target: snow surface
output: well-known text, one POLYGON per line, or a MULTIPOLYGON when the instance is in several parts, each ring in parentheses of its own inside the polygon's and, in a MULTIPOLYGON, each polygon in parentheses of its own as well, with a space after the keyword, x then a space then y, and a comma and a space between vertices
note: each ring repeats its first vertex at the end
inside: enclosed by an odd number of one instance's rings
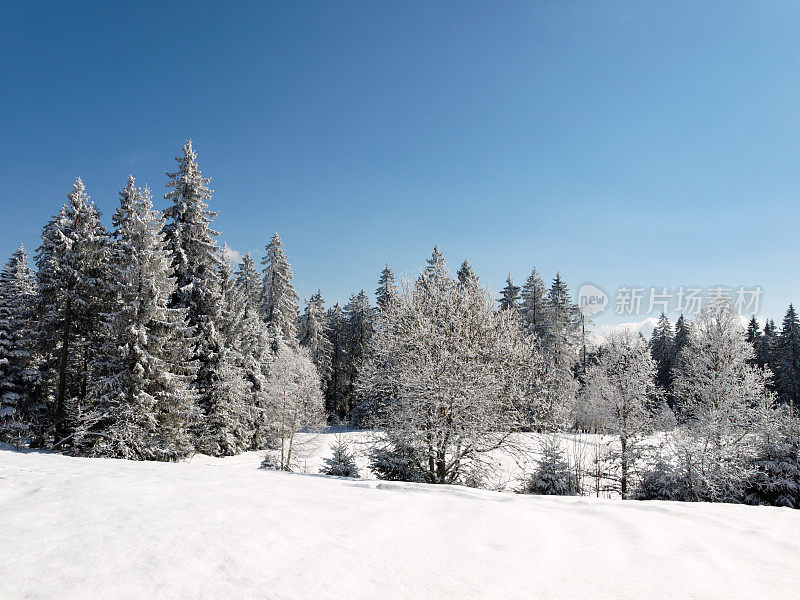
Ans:
POLYGON ((395 598, 552 598, 675 599, 800 598, 800 511, 779 508, 525 496, 458 487, 343 479, 260 470, 258 452, 222 459, 201 456, 178 464, 75 458, 52 454, 0 450, 0 538, 4 549, 0 567, 0 598, 82 599, 395 598))

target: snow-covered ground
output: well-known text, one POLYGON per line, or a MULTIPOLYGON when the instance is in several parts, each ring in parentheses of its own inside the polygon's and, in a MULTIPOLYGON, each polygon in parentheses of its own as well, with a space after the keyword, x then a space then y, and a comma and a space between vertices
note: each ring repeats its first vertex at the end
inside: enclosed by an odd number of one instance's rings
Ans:
MULTIPOLYGON (((57 454, 0 452, 0 538, 4 552, 0 564, 0 598, 82 599, 395 598, 632 598, 799 599, 800 593, 800 511, 762 507, 524 496, 457 487, 342 479, 259 470, 260 454, 252 453, 220 460, 199 455, 189 462, 173 464, 73 458, 57 454)), ((333 435, 316 440, 325 453, 333 435)), ((315 471, 319 456, 310 455, 306 467, 315 471)))

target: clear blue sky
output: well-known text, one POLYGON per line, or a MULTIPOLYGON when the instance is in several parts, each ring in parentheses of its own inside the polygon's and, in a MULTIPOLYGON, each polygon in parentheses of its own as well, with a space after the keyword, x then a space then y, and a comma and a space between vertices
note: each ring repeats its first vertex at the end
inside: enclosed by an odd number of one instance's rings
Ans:
POLYGON ((5 1, 0 6, 0 252, 8 256, 20 240, 33 251, 41 225, 65 199, 74 177, 80 175, 108 221, 129 171, 152 188, 161 207, 166 171, 186 138, 193 138, 203 173, 211 177, 221 239, 237 250, 259 255, 271 231, 278 230, 287 244, 299 293, 305 298, 319 286, 328 300, 341 301, 360 287, 372 291, 385 260, 398 272, 417 268, 438 242, 452 268, 468 257, 486 282, 497 289, 509 271, 520 282, 535 264, 549 279, 559 268, 573 289, 590 280, 613 292, 618 286, 762 285, 766 315, 780 317, 789 301, 800 302, 800 34, 800 3, 595 2, 441 3, 386 2, 182 3, 40 3, 5 1))

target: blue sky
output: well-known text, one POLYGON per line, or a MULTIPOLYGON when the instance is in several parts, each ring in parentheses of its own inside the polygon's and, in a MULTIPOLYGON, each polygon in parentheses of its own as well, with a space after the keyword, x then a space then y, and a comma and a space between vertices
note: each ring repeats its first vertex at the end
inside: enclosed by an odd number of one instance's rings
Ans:
MULTIPOLYGON (((362 287, 372 291, 385 260, 399 273, 417 268, 439 243, 453 268, 468 257, 486 283, 498 289, 509 271, 519 283, 535 264, 548 279, 559 269, 573 288, 590 281, 611 292, 621 286, 763 286, 762 313, 778 318, 790 301, 800 302, 798 215, 800 177, 800 4, 788 2, 714 3, 677 2, 359 3, 109 3, 100 4, 5 2, 0 7, 0 252, 8 256, 20 240, 34 250, 41 225, 60 205, 79 174, 108 221, 129 171, 159 198, 184 139, 193 138, 203 173, 211 177, 221 239, 238 251, 260 254, 272 230, 279 231, 287 246, 302 298, 320 287, 328 300, 341 301, 362 287)), ((631 320, 608 311, 598 323, 631 320)))

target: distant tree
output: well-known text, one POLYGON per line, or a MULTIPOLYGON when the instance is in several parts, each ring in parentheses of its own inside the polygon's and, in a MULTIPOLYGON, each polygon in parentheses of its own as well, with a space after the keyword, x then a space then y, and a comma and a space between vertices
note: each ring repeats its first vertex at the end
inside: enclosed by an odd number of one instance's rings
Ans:
POLYGON ((783 321, 781 331, 776 340, 774 355, 774 368, 776 372, 776 387, 779 400, 794 407, 800 406, 800 321, 794 307, 790 304, 783 321))
POLYGON ((281 337, 285 343, 291 346, 297 346, 298 302, 299 298, 292 284, 292 270, 285 252, 283 244, 278 234, 274 233, 266 248, 266 255, 262 261, 264 265, 263 274, 263 312, 268 324, 276 336, 281 337))
POLYGON ((661 389, 668 399, 672 383, 672 368, 674 360, 674 336, 671 323, 663 311, 654 329, 649 344, 650 350, 650 354, 656 365, 656 374, 655 381, 657 386, 661 389))
POLYGON ((368 351, 369 342, 373 332, 373 312, 369 304, 369 299, 363 289, 357 294, 352 294, 343 311, 345 329, 346 353, 347 360, 346 379, 347 383, 345 404, 343 417, 351 411, 355 402, 355 385, 368 351))
POLYGON ((327 319, 324 306, 324 300, 319 289, 307 303, 305 311, 300 320, 299 335, 299 341, 301 346, 308 349, 310 357, 317 369, 324 387, 326 387, 331 376, 332 346, 326 334, 327 324, 327 319))
POLYGON ((513 284, 510 273, 506 280, 506 285, 501 292, 501 296, 498 300, 501 310, 511 310, 516 311, 518 308, 520 287, 513 284))
POLYGON ((464 260, 461 265, 457 273, 457 279, 460 285, 476 285, 479 281, 479 277, 467 260, 464 260))
POLYGON ((547 298, 547 289, 544 282, 534 267, 521 290, 521 301, 520 312, 524 325, 529 333, 533 333, 541 343, 548 338, 548 327, 550 323, 550 305, 547 298))
POLYGON ((387 263, 381 273, 378 283, 378 287, 376 291, 377 305, 378 311, 383 310, 389 304, 395 301, 397 297, 397 291, 395 278, 394 274, 387 263))

